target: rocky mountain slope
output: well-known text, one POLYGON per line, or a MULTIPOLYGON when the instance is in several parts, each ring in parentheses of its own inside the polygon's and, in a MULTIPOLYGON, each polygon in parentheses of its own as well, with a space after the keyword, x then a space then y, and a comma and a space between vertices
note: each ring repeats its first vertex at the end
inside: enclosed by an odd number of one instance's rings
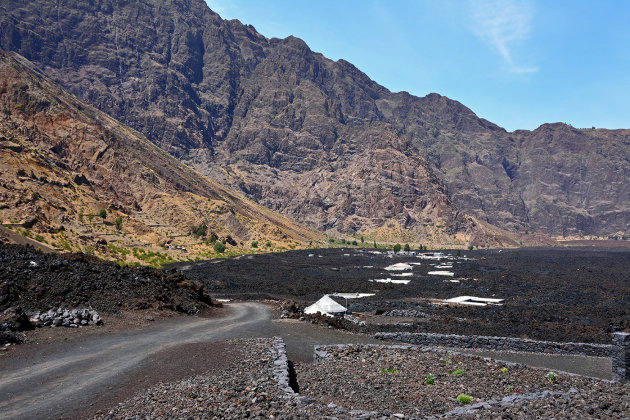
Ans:
MULTIPOLYGON (((267 39, 250 26, 223 20, 201 0, 120 2, 109 0, 94 2, 68 1, 61 3, 7 0, 0 7, 0 47, 23 55, 75 95, 139 131, 163 149, 209 175, 240 190, 259 203, 318 229, 348 233, 403 234, 415 238, 461 241, 488 234, 487 223, 512 232, 540 232, 552 235, 605 235, 630 230, 630 130, 575 129, 563 124, 544 125, 535 130, 510 132, 480 118, 462 104, 434 93, 420 99, 405 92, 391 93, 344 60, 332 61, 313 51, 299 38, 267 39)), ((499 236, 515 238, 501 229, 499 236)))
POLYGON ((154 265, 195 256, 209 256, 214 246, 202 240, 213 233, 233 246, 249 247, 252 240, 269 241, 278 246, 287 246, 302 241, 323 239, 320 235, 262 207, 230 191, 188 167, 155 146, 139 133, 77 99, 31 69, 25 60, 19 61, 0 50, 0 216, 6 225, 48 247, 93 253, 127 262, 140 261, 154 265), (199 238, 191 235, 192 225, 206 227, 206 233, 199 238))

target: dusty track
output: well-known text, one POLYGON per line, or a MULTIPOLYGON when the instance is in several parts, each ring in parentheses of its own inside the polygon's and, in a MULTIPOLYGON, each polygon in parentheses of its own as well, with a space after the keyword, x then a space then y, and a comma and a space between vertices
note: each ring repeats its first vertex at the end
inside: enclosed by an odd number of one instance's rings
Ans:
MULTIPOLYGON (((33 347, 27 354, 0 360, 0 419, 58 418, 90 413, 89 407, 108 393, 122 386, 130 387, 129 383, 148 371, 165 368, 154 364, 155 356, 170 351, 178 351, 182 344, 224 341, 235 338, 281 336, 286 340, 290 354, 295 360, 310 360, 314 343, 355 342, 373 342, 370 338, 354 336, 301 323, 271 321, 269 307, 256 303, 231 304, 224 317, 210 319, 183 317, 161 323, 140 331, 115 333, 81 341, 33 347)), ((175 355, 187 363, 188 352, 182 352, 175 355)), ((156 382, 160 380, 160 375, 152 372, 156 382)), ((197 361, 189 360, 191 366, 197 361)))
MULTIPOLYGON (((139 331, 127 331, 86 338, 80 340, 34 346, 16 351, 15 355, 0 358, 0 419, 83 418, 91 416, 99 409, 107 409, 160 381, 172 381, 178 378, 225 368, 231 358, 238 357, 239 349, 221 342, 236 338, 281 336, 286 343, 289 359, 300 362, 312 361, 313 344, 360 343, 384 343, 367 337, 295 321, 271 320, 271 310, 265 305, 254 302, 229 304, 221 318, 182 317, 165 321, 139 331), (207 345, 198 345, 193 343, 211 343, 207 345)), ((516 361, 589 375, 593 372, 610 371, 610 363, 608 359, 575 357, 571 360, 544 358, 543 364, 527 355, 523 355, 516 361)), ((491 356, 513 361, 515 355, 504 353, 491 356)))

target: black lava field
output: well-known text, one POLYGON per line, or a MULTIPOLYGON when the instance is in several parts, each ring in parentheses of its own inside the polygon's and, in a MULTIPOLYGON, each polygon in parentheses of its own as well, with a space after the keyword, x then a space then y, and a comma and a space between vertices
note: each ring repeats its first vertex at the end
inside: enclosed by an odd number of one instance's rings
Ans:
MULTIPOLYGON (((461 251, 461 259, 456 256, 457 251, 443 251, 452 259, 426 260, 413 256, 375 254, 369 249, 346 248, 293 251, 280 254, 265 254, 177 265, 187 278, 203 282, 210 296, 237 299, 292 299, 304 305, 310 304, 325 294, 344 292, 375 293, 375 296, 348 301, 350 311, 376 315, 390 309, 413 309, 427 315, 405 326, 405 331, 452 333, 456 334, 510 336, 555 341, 592 342, 609 343, 611 332, 630 329, 630 249, 563 248, 461 251), (442 300, 463 295, 504 299, 503 304, 485 306, 443 305, 442 300), (389 272, 384 268, 397 263, 414 263, 411 270, 389 272), (369 280, 388 279, 411 280, 406 284, 378 283, 369 280), (453 277, 427 275, 428 271, 447 270, 454 273, 453 277), (453 268, 441 269, 433 265, 450 264, 453 268), (413 275, 400 276, 404 271, 413 275)), ((399 326, 385 323, 376 329, 383 331, 400 330, 399 326)), ((339 302, 345 304, 343 297, 339 302)))

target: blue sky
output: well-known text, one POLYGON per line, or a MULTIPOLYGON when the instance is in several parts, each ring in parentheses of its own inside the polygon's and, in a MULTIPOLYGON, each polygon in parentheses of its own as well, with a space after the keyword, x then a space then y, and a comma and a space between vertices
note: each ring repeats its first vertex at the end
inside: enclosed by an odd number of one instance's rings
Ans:
POLYGON ((263 36, 284 38, 293 35, 303 39, 312 49, 334 60, 342 58, 352 63, 378 83, 393 91, 405 91, 418 96, 436 92, 461 102, 480 116, 511 130, 533 129, 546 122, 564 122, 577 127, 630 128, 630 1, 622 0, 563 1, 523 0, 516 1, 418 0, 323 0, 316 1, 286 0, 206 0, 210 7, 226 19, 236 19, 254 26, 263 36))

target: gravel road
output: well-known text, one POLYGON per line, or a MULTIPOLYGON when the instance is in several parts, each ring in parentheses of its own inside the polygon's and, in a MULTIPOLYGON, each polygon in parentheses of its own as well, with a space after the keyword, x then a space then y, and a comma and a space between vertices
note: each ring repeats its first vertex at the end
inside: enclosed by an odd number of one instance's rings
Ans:
POLYGON ((0 360, 0 419, 56 418, 63 417, 93 403, 102 394, 125 384, 141 370, 151 369, 150 359, 156 355, 187 343, 216 342, 237 338, 282 336, 285 340, 290 357, 297 361, 312 361, 313 345, 319 343, 355 343, 378 342, 368 338, 298 322, 272 321, 270 310, 266 305, 255 303, 237 303, 228 305, 225 317, 206 319, 194 317, 182 317, 162 322, 140 331, 115 333, 91 338, 76 342, 68 342, 34 347, 27 353, 18 358, 4 357, 0 360))
POLYGON ((235 351, 220 344, 231 339, 281 336, 285 342, 289 359, 296 362, 311 362, 313 357, 313 344, 367 343, 384 344, 380 340, 292 320, 272 320, 270 308, 263 304, 250 302, 228 304, 219 318, 180 317, 160 322, 141 330, 110 333, 77 340, 34 346, 16 353, 19 357, 4 355, 0 360, 0 419, 83 418, 94 414, 98 408, 115 406, 139 390, 148 388, 162 380, 177 380, 178 376, 169 376, 168 368, 179 370, 180 377, 204 373, 193 369, 202 363, 207 371, 221 370, 235 351), (218 343, 214 346, 195 348, 193 343, 218 343))

